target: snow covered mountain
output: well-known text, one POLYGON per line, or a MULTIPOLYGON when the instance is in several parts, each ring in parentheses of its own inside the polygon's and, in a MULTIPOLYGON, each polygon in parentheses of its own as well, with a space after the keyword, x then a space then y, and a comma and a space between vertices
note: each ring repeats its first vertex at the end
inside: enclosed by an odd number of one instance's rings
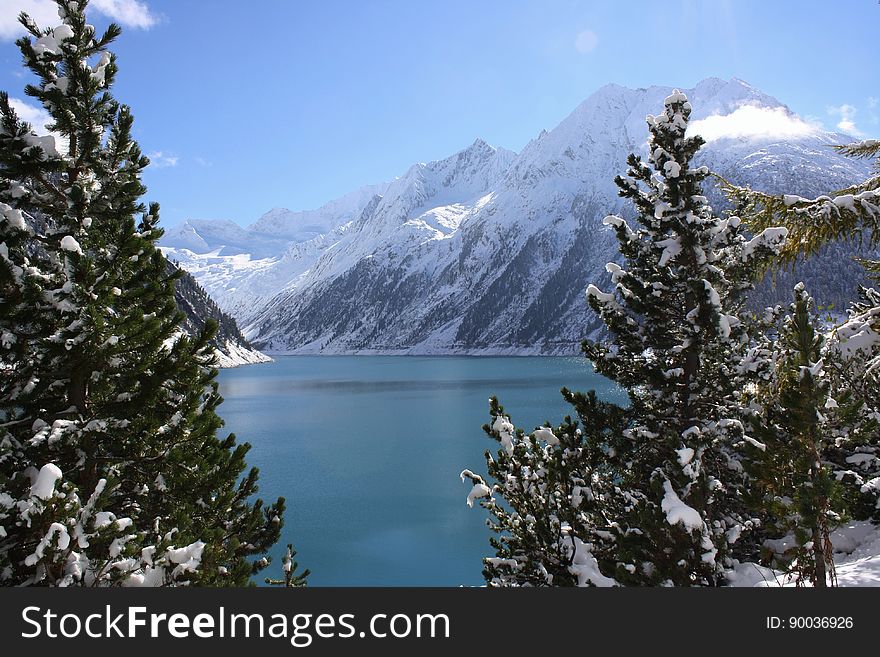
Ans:
POLYGON ((165 254, 195 276, 223 309, 234 314, 239 320, 275 295, 301 272, 297 254, 285 259, 286 252, 296 244, 313 243, 309 249, 319 249, 327 241, 323 237, 356 218, 374 197, 384 193, 388 184, 364 186, 315 210, 295 212, 282 208, 272 209, 247 228, 227 220, 189 220, 167 231, 160 242, 165 254))
MULTIPOLYGON (((569 353, 598 326, 582 295, 589 282, 606 283, 605 263, 617 256, 615 236, 600 223, 609 212, 628 212, 617 196, 613 177, 624 172, 629 151, 643 152, 647 136, 645 115, 658 112, 671 87, 632 89, 610 84, 594 93, 552 131, 542 133, 517 154, 478 141, 447 159, 414 166, 390 184, 367 187, 310 212, 271 211, 246 230, 229 222, 188 222, 162 239, 167 254, 192 273, 226 311, 232 312, 254 345, 271 352, 322 353, 569 353)), ((869 164, 839 156, 830 146, 848 141, 846 136, 828 133, 795 116, 784 104, 741 81, 709 78, 686 92, 693 103, 692 128, 708 139, 699 161, 734 182, 773 192, 785 191, 807 196, 847 185, 868 175, 869 164)), ((828 302, 828 257, 838 278, 855 276, 836 252, 814 261, 801 275, 821 286, 816 297, 828 302)))
MULTIPOLYGON (((217 366, 221 368, 230 368, 242 365, 268 362, 272 360, 252 347, 240 332, 235 320, 220 309, 189 273, 184 270, 175 285, 175 302, 183 315, 182 330, 189 335, 195 335, 203 330, 208 320, 214 320, 217 324, 217 331, 212 341, 217 357, 217 366)), ((178 271, 174 264, 169 262, 167 265, 170 275, 178 271)))

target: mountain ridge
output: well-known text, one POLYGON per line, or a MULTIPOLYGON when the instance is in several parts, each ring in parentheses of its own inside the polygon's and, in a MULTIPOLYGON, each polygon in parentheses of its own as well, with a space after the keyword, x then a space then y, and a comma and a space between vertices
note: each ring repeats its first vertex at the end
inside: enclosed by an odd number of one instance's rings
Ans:
MULTIPOLYGON (((600 225, 603 217, 623 209, 612 179, 624 170, 628 152, 645 152, 645 115, 659 110, 672 87, 632 89, 611 84, 598 89, 551 131, 544 131, 517 153, 493 147, 480 139, 447 158, 414 165, 388 185, 367 186, 347 195, 334 214, 324 212, 328 231, 302 241, 287 240, 283 251, 245 253, 242 245, 218 245, 219 226, 196 254, 179 241, 165 246, 244 327, 244 333, 256 346, 273 353, 569 353, 598 327, 581 295, 587 283, 605 281, 604 264, 617 256, 614 236, 600 225)), ((734 181, 770 191, 809 195, 848 185, 868 171, 865 163, 845 159, 827 147, 847 138, 809 126, 781 102, 742 81, 708 78, 687 92, 694 106, 693 123, 711 117, 731 122, 747 137, 712 139, 700 154, 700 163, 734 181), (736 112, 749 106, 762 117, 794 126, 783 140, 760 134, 764 128, 751 117, 736 112)), ((708 193, 713 202, 724 203, 716 191, 708 193)))

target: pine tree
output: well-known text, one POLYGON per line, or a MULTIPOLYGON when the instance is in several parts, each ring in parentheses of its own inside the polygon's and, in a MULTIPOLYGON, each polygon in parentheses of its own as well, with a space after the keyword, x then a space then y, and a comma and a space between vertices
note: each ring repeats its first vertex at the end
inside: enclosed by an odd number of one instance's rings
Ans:
POLYGON ((625 265, 607 264, 615 292, 607 294, 590 284, 586 299, 610 332, 611 342, 584 344, 584 351, 597 371, 628 391, 631 405, 625 410, 569 397, 576 405, 581 427, 566 420, 555 435, 564 449, 544 448, 537 431, 528 437, 517 431, 493 401, 491 433, 503 446, 496 459, 487 453, 489 473, 498 483, 492 487, 468 470, 461 474, 475 484, 469 500, 479 497, 495 518, 493 529, 507 531, 510 536, 492 542, 499 557, 486 560, 489 582, 538 583, 547 569, 554 583, 565 578, 576 558, 600 572, 588 580, 632 584, 719 585, 730 547, 752 523, 745 505, 742 448, 753 439, 746 434, 733 401, 741 361, 752 340, 747 323, 739 317, 746 291, 751 288, 755 263, 775 253, 785 238, 785 229, 769 228, 750 240, 741 233, 739 217, 718 218, 700 189, 709 171, 690 164, 704 140, 685 136, 692 105, 678 90, 666 99, 661 116, 649 116, 648 164, 635 154, 629 156, 627 177, 616 178, 620 196, 632 201, 638 214, 636 229, 618 215, 604 219, 616 232, 625 265), (571 521, 572 485, 588 491, 589 503, 574 505, 586 514, 578 523, 571 521), (569 552, 558 548, 565 533, 571 536, 569 552), (517 513, 512 516, 493 497, 497 494, 517 513))
POLYGON ((495 398, 490 399, 490 413, 494 421, 483 429, 502 446, 495 456, 487 451, 488 475, 499 483, 490 488, 482 477, 467 469, 461 473, 462 481, 469 480, 473 486, 466 502, 471 507, 476 499, 491 515, 489 526, 495 536, 489 538, 496 556, 484 559, 484 577, 490 586, 615 586, 614 579, 603 574, 615 569, 615 541, 612 533, 613 519, 619 512, 620 491, 615 488, 615 471, 608 467, 607 456, 626 423, 623 409, 599 400, 593 391, 585 395, 562 389, 563 397, 575 407, 580 422, 566 417, 558 427, 541 426, 528 435, 515 427, 495 398))
POLYGON ((283 498, 267 506, 252 498, 258 488, 255 468, 243 476, 248 445, 215 435, 223 424, 215 411, 220 402, 210 342, 214 326, 191 338, 180 332, 181 315, 174 304, 174 281, 156 244, 160 236, 157 205, 143 206, 141 175, 148 162, 131 136, 133 117, 109 92, 117 73, 116 58, 106 49, 121 31, 112 24, 100 38, 86 20, 86 0, 58 0, 60 26, 42 31, 24 14, 20 19, 30 35, 17 41, 26 65, 39 81, 26 87, 26 94, 40 102, 51 117, 53 135, 40 137, 16 116, 5 93, 0 98, 0 354, 0 583, 61 585, 164 584, 243 585, 267 563, 255 558, 278 540, 284 508, 283 498))
POLYGON ((850 305, 847 320, 827 333, 823 356, 831 387, 831 395, 840 402, 845 399, 848 412, 835 436, 833 445, 829 445, 824 454, 825 459, 834 466, 833 476, 847 487, 848 511, 857 519, 870 519, 880 524, 880 290, 861 287, 860 292, 861 300, 850 305))
MULTIPOLYGON (((880 245, 880 158, 875 161, 875 173, 867 179, 848 188, 810 199, 788 194, 773 195, 725 182, 724 191, 740 208, 741 215, 754 230, 762 230, 769 226, 785 226, 789 231, 790 238, 780 252, 776 263, 788 264, 804 256, 813 255, 829 242, 856 240, 872 248, 880 245)), ((880 157, 880 140, 866 140, 836 147, 842 154, 856 158, 876 158, 880 157)), ((865 264, 875 267, 880 266, 879 261, 869 261, 865 264)))
POLYGON ((749 440, 731 402, 741 357, 749 343, 747 324, 739 317, 745 292, 752 286, 754 263, 776 251, 785 238, 786 230, 771 227, 747 241, 735 215, 723 220, 714 214, 702 192, 702 182, 710 174, 705 167, 692 168, 691 161, 704 142, 699 136, 685 136, 692 107, 683 93, 676 92, 666 99, 664 114, 649 118, 648 166, 636 155, 629 156, 627 178, 616 178, 620 196, 631 200, 638 213, 636 231, 622 217, 610 216, 604 222, 615 228, 627 269, 608 264, 617 295, 603 293, 594 286, 587 289, 589 303, 605 323, 612 336, 612 343, 586 343, 583 348, 598 372, 628 389, 632 406, 621 488, 631 492, 621 524, 620 552, 639 583, 720 584, 726 555, 749 521, 744 505, 739 446, 749 440))
POLYGON ((819 320, 814 314, 813 301, 801 283, 794 288, 794 300, 778 331, 766 333, 762 342, 747 357, 753 377, 754 386, 746 386, 743 401, 747 424, 754 439, 752 457, 746 459, 746 466, 752 476, 750 494, 753 507, 762 517, 762 532, 776 542, 794 539, 781 555, 772 555, 771 565, 785 568, 799 584, 807 581, 821 587, 834 580, 834 563, 830 535, 846 512, 847 505, 834 472, 837 468, 828 461, 828 455, 836 449, 838 440, 847 435, 856 410, 851 395, 834 396, 828 371, 825 366, 827 336, 818 328, 819 320))

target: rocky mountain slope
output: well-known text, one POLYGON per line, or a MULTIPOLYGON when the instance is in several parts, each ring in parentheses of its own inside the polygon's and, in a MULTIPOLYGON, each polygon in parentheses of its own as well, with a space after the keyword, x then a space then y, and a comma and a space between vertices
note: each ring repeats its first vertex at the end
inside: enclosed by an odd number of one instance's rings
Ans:
MULTIPOLYGON (((364 188, 311 212, 272 211, 246 230, 228 222, 190 222, 165 236, 166 252, 190 271, 224 309, 235 316, 254 345, 274 353, 574 353, 580 341, 599 329, 582 295, 588 283, 606 284, 605 263, 617 256, 615 236, 601 225, 603 217, 614 212, 632 213, 617 197, 612 178, 624 171, 628 152, 643 152, 647 134, 645 115, 659 111, 670 87, 632 89, 609 84, 592 95, 554 129, 541 134, 517 154, 478 141, 447 159, 414 166, 391 183, 364 188)), ((709 140, 698 161, 732 181, 772 192, 787 192, 808 196, 843 187, 866 176, 869 164, 839 156, 830 145, 847 141, 847 136, 825 132, 799 118, 780 102, 741 81, 710 79, 686 91, 694 107, 691 127, 709 140)), ((789 298, 792 276, 804 276, 821 303, 845 303, 861 274, 840 246, 794 274, 777 278, 777 290, 768 281, 757 294, 762 301, 789 298)), ((718 209, 724 203, 717 191, 706 190, 718 209)))
MULTIPOLYGON (((185 314, 182 329, 189 334, 195 334, 203 329, 208 320, 212 319, 217 322, 218 328, 213 343, 217 353, 218 366, 224 368, 247 364, 267 362, 272 360, 252 347, 241 333, 235 320, 220 309, 190 274, 184 270, 180 278, 175 283, 175 298, 178 308, 185 314)), ((168 266, 169 273, 179 270, 177 266, 169 261, 168 266)))

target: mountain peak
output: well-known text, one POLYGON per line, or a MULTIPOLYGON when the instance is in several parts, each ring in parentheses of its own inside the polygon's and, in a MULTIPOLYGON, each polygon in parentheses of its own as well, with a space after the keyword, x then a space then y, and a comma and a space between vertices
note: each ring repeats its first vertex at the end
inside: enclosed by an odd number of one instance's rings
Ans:
POLYGON ((737 80, 734 78, 729 81, 713 76, 702 79, 698 82, 694 88, 694 91, 710 95, 714 94, 727 85, 737 80))
POLYGON ((491 145, 478 136, 469 146, 455 153, 450 157, 440 161, 455 158, 459 160, 466 159, 483 159, 492 157, 498 152, 497 148, 491 145))
POLYGON ((621 93, 633 91, 629 88, 614 82, 610 82, 605 84, 597 89, 591 96, 599 96, 618 95, 621 93))
POLYGON ((396 204, 398 208, 406 208, 406 212, 429 205, 435 207, 470 200, 482 194, 501 178, 515 158, 517 154, 506 149, 493 147, 481 138, 476 138, 469 146, 445 158, 414 165, 402 176, 397 178, 389 187, 383 199, 384 204, 390 206, 396 204))
POLYGON ((748 105, 771 109, 781 108, 790 113, 789 109, 782 102, 740 79, 734 77, 727 81, 714 78, 709 78, 700 82, 693 90, 686 91, 693 103, 695 108, 694 118, 697 119, 712 115, 725 115, 733 112, 744 105, 748 105))

